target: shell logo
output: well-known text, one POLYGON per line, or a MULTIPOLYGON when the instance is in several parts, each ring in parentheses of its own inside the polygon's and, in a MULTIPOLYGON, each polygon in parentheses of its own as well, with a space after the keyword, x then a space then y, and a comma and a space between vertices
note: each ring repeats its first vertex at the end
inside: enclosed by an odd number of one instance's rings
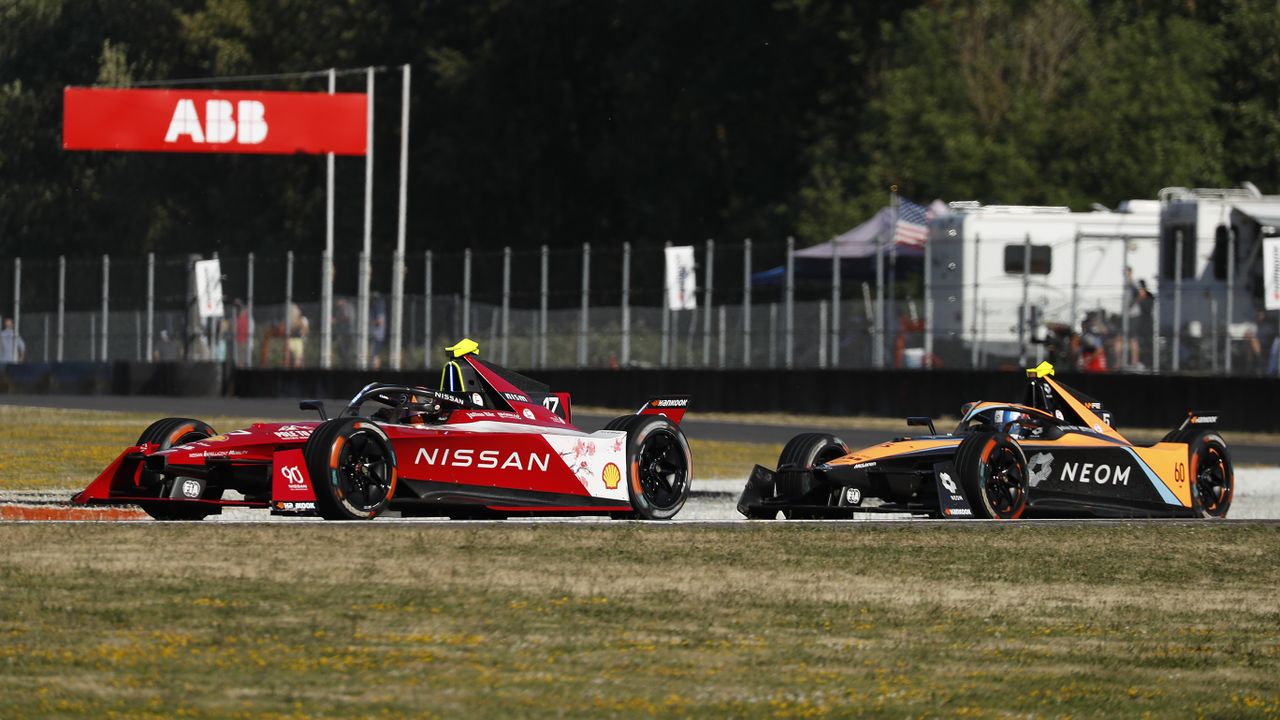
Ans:
POLYGON ((619 467, 615 464, 611 462, 604 467, 602 474, 602 479, 607 489, 613 490, 617 488, 621 479, 621 473, 619 467))

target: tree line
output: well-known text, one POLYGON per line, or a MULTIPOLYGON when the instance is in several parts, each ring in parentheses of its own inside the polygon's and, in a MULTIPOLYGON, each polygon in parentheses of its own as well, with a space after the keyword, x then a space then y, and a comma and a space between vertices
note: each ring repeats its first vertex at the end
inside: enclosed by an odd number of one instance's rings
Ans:
MULTIPOLYGON (((121 85, 148 80, 382 66, 377 95, 375 247, 383 252, 395 242, 400 63, 413 64, 409 231, 412 250, 630 242, 639 245, 795 235, 802 246, 848 229, 885 203, 891 185, 910 198, 1087 206, 1155 195, 1162 185, 1219 186, 1250 180, 1269 192, 1280 191, 1280 12, 1273 0, 1092 1, 1078 0, 864 0, 429 0, 418 2, 307 3, 296 0, 8 0, 0 5, 0 256, 85 252, 320 251, 324 229, 323 158, 62 152, 61 91, 66 85, 121 85)), ((352 248, 362 234, 363 159, 338 159, 338 245, 352 248)), ((248 89, 325 90, 323 78, 249 84, 248 89)), ((363 77, 351 76, 338 89, 362 91, 363 77)))

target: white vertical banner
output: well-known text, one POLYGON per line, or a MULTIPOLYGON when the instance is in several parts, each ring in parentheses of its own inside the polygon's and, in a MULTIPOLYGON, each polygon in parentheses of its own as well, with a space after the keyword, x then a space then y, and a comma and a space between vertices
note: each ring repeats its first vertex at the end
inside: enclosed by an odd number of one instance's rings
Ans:
POLYGON ((667 288, 667 305, 669 310, 692 310, 697 308, 694 246, 665 247, 666 284, 667 288))
POLYGON ((1266 310, 1275 310, 1280 309, 1280 237, 1264 238, 1263 245, 1263 263, 1262 270, 1264 278, 1264 301, 1266 310))
POLYGON ((196 278, 196 292, 200 319, 219 318, 224 317, 223 296, 221 284, 222 274, 220 268, 220 260, 216 259, 198 261, 194 263, 196 278))

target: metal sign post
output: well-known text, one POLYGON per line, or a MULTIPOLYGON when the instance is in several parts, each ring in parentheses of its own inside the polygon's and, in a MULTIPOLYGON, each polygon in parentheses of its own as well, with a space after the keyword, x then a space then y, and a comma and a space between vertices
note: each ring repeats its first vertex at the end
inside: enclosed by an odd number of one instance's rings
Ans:
MULTIPOLYGON (((406 63, 402 68, 402 98, 399 192, 399 202, 396 251, 393 259, 391 325, 390 330, 390 366, 392 370, 399 370, 401 366, 404 294, 405 252, 407 221, 407 192, 411 67, 406 63)), ((503 336, 505 363, 505 351, 506 335, 505 330, 503 336)))
MULTIPOLYGON (((331 152, 326 154, 326 235, 325 248, 322 259, 321 342, 321 367, 328 370, 332 365, 332 322, 334 270, 333 265, 334 241, 334 195, 335 173, 335 155, 331 152)), ((333 95, 336 90, 336 71, 331 67, 328 72, 328 94, 333 95)))
POLYGON ((367 96, 366 121, 366 164, 363 248, 359 258, 357 326, 358 330, 357 361, 360 370, 369 368, 370 316, 370 258, 371 254, 374 171, 374 68, 369 66, 366 70, 367 96))

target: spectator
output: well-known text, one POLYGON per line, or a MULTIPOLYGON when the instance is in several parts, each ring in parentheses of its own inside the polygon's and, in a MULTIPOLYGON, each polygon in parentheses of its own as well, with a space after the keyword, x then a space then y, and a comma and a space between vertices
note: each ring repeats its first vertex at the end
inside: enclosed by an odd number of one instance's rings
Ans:
POLYGON ((350 367, 354 365, 354 349, 355 321, 353 308, 346 298, 340 297, 335 300, 332 321, 333 347, 336 352, 337 362, 340 367, 350 367))
POLYGON ((378 370, 381 366, 381 354, 386 345, 387 335, 387 310, 384 298, 379 294, 374 294, 370 310, 370 359, 373 369, 378 370))
POLYGON ((287 342, 288 355, 286 365, 288 367, 300 368, 304 366, 306 343, 309 333, 309 322, 298 305, 295 303, 290 305, 290 332, 287 342))
MULTIPOLYGON (((1128 311, 1131 321, 1130 348, 1130 364, 1137 368, 1145 368, 1153 360, 1152 349, 1154 295, 1149 290, 1145 280, 1138 280, 1135 286, 1131 282, 1132 297, 1128 311)), ((1132 273, 1126 273, 1131 278, 1132 273)))
POLYGON ((3 330, 0 330, 0 364, 13 364, 25 361, 25 343, 21 337, 14 328, 13 318, 5 318, 3 322, 3 330))
POLYGON ((1280 337, 1277 333, 1277 320, 1275 316, 1264 311, 1260 310, 1257 315, 1257 337, 1260 353, 1260 361, 1259 365, 1265 374, 1274 377, 1277 373, 1277 356, 1280 352, 1280 337))
POLYGON ((233 303, 235 318, 235 333, 236 361, 239 366, 249 367, 250 350, 249 343, 249 313, 241 301, 237 299, 233 303))
POLYGON ((1102 373, 1108 371, 1108 367, 1105 353, 1102 348, 1097 345, 1090 343, 1086 343, 1081 358, 1083 371, 1091 373, 1102 373))

